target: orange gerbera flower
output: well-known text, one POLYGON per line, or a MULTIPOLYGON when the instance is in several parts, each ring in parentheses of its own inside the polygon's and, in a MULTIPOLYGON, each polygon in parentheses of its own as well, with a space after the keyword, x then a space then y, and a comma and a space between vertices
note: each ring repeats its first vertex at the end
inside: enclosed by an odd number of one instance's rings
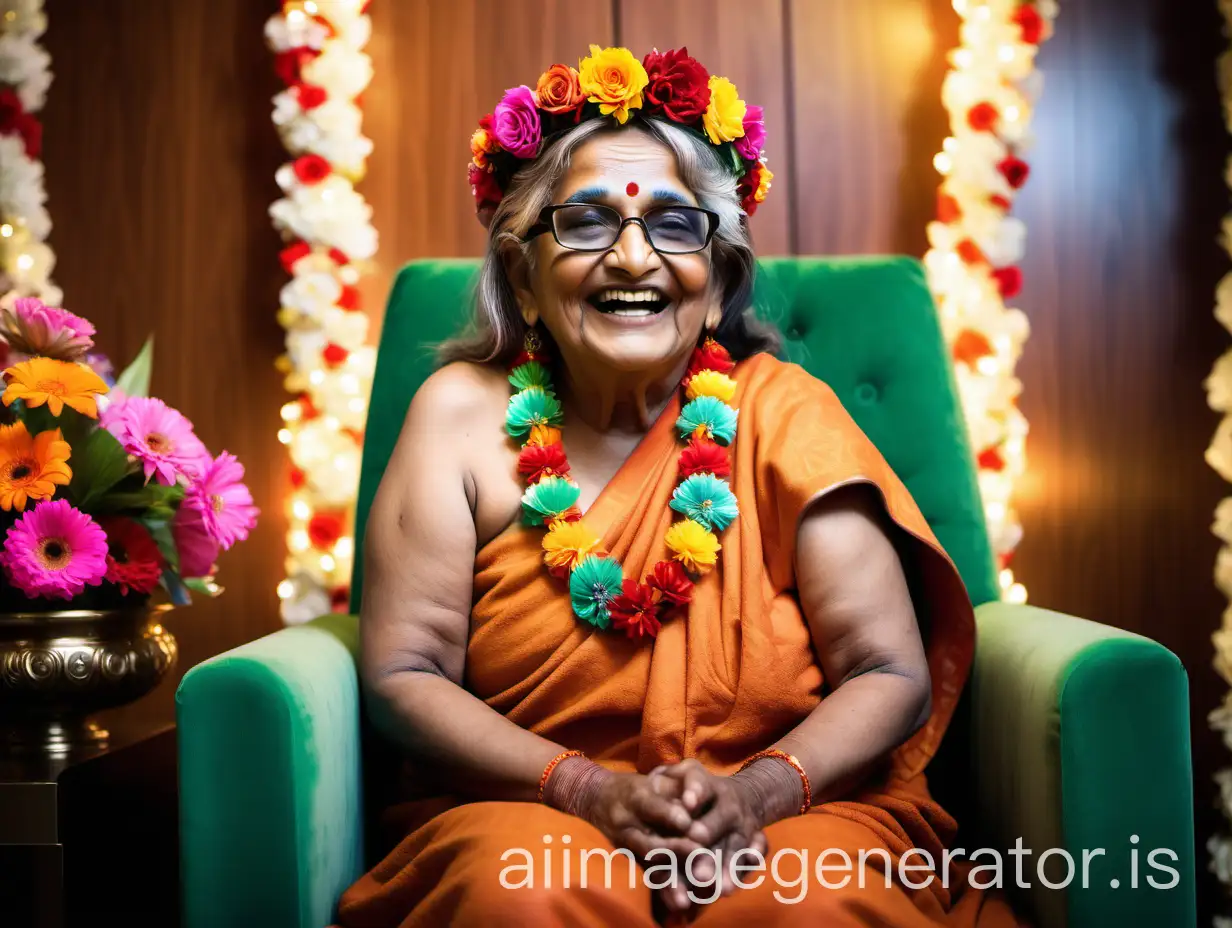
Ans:
POLYGON ((54 495, 57 485, 68 485, 73 474, 67 463, 71 450, 69 444, 63 440, 59 429, 44 431, 32 437, 21 421, 12 425, 0 426, 0 508, 6 511, 14 509, 24 511, 27 501, 48 499, 54 495))
POLYGON ((8 386, 0 400, 9 407, 15 399, 22 399, 29 408, 46 404, 53 416, 59 416, 65 405, 90 418, 98 418, 96 395, 109 392, 106 383, 91 369, 81 364, 42 357, 35 357, 17 364, 3 372, 8 386))

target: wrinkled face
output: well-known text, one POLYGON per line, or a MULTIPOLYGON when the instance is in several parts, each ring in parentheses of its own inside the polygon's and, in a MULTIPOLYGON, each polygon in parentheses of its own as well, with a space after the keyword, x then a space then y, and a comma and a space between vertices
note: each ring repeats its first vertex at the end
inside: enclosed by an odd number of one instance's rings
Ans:
MULTIPOLYGON (((573 364, 598 363, 620 371, 654 370, 686 357, 699 340, 709 315, 711 326, 719 322, 719 292, 712 279, 712 244, 693 254, 663 254, 653 250, 641 225, 626 223, 614 245, 605 252, 582 252, 561 246, 550 232, 535 238, 536 259, 526 287, 517 294, 524 315, 536 316, 552 335, 564 357, 573 364)), ((612 207, 624 218, 640 216, 657 207, 677 205, 699 206, 697 199, 681 180, 674 155, 666 146, 639 130, 598 133, 574 151, 568 171, 554 192, 552 203, 592 203, 612 207)))

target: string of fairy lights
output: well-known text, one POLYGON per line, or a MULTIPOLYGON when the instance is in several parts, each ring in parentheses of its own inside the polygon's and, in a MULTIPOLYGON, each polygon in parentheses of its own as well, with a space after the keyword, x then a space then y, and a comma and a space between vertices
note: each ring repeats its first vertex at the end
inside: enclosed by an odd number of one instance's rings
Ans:
POLYGON ((929 250, 924 260, 946 341, 951 351, 961 401, 976 457, 978 479, 989 533, 998 564, 1002 597, 1012 602, 1025 602, 1027 589, 1015 578, 1010 562, 1023 534, 1013 500, 1015 487, 1025 471, 1028 424, 1017 405, 1022 386, 1014 371, 1030 329, 1024 312, 1006 305, 1021 291, 1026 231, 1022 221, 1010 215, 1017 195, 1029 176, 1029 165, 1021 156, 1029 145, 1033 106, 1043 83, 1034 63, 1039 46, 1051 35, 1058 8, 1056 0, 952 0, 961 21, 960 45, 951 52, 941 95, 950 119, 950 133, 933 162, 943 179, 938 194, 937 219, 928 225, 929 250))
POLYGON ((373 348, 367 344, 369 320, 362 308, 358 285, 378 246, 370 207, 353 186, 363 177, 372 142, 362 134, 359 98, 373 76, 370 57, 363 51, 372 32, 366 0, 287 0, 266 25, 266 37, 285 88, 274 97, 273 120, 291 160, 277 170, 276 180, 284 195, 270 207, 271 218, 287 244, 280 258, 291 279, 281 290, 279 320, 286 330, 286 352, 278 361, 293 399, 282 407, 283 426, 278 436, 290 455, 286 578, 277 586, 283 619, 291 624, 306 621, 330 610, 346 609, 354 550, 353 519, 368 401, 375 359, 373 348))

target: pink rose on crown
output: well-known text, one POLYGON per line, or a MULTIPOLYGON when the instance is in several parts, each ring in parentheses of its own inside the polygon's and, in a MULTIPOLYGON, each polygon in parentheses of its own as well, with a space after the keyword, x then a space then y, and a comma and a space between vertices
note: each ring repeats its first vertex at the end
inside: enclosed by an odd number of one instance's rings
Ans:
POLYGON ((527 159, 536 157, 542 136, 540 120, 533 91, 526 84, 506 90, 506 95, 496 107, 493 113, 493 134, 497 142, 506 150, 520 159, 527 159))
POLYGON ((748 105, 743 120, 744 136, 736 140, 734 144, 741 157, 747 161, 758 161, 765 145, 766 133, 763 115, 763 107, 754 105, 748 105))

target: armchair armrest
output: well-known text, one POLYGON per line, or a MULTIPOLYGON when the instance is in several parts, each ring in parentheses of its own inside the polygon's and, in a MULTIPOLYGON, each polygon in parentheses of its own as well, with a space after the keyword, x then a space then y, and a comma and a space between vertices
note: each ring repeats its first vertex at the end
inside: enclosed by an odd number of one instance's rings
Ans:
MULTIPOLYGON (((979 819, 1002 854, 1020 836, 1033 855, 1021 858, 1023 877, 1032 886, 1024 895, 1037 924, 1078 928, 1107 925, 1192 926, 1196 923, 1192 781, 1187 676, 1177 657, 1154 641, 1125 631, 1038 608, 994 602, 977 607, 978 643, 972 678, 972 738, 979 819), (1065 890, 1047 888, 1036 871, 1042 852, 1052 848, 1064 849, 1074 861, 1074 877, 1065 890), (1090 857, 1087 886, 1083 886, 1083 852, 1103 848, 1105 855, 1090 857), (1175 886, 1155 889, 1148 878, 1165 887, 1175 878, 1153 862, 1176 870, 1175 886), (1150 856, 1154 849, 1168 849, 1177 856, 1150 856)), ((1053 884, 1066 880, 1066 858, 1057 852, 1045 863, 1044 873, 1053 884)), ((1007 857, 1002 884, 1015 891, 1014 863, 1007 857)))
POLYGON ((363 863, 359 688, 355 662, 359 624, 354 616, 330 615, 303 626, 285 629, 203 662, 185 675, 177 691, 183 908, 185 928, 214 928, 226 925, 261 925, 270 928, 321 928, 331 922, 339 895, 361 875, 363 863))

